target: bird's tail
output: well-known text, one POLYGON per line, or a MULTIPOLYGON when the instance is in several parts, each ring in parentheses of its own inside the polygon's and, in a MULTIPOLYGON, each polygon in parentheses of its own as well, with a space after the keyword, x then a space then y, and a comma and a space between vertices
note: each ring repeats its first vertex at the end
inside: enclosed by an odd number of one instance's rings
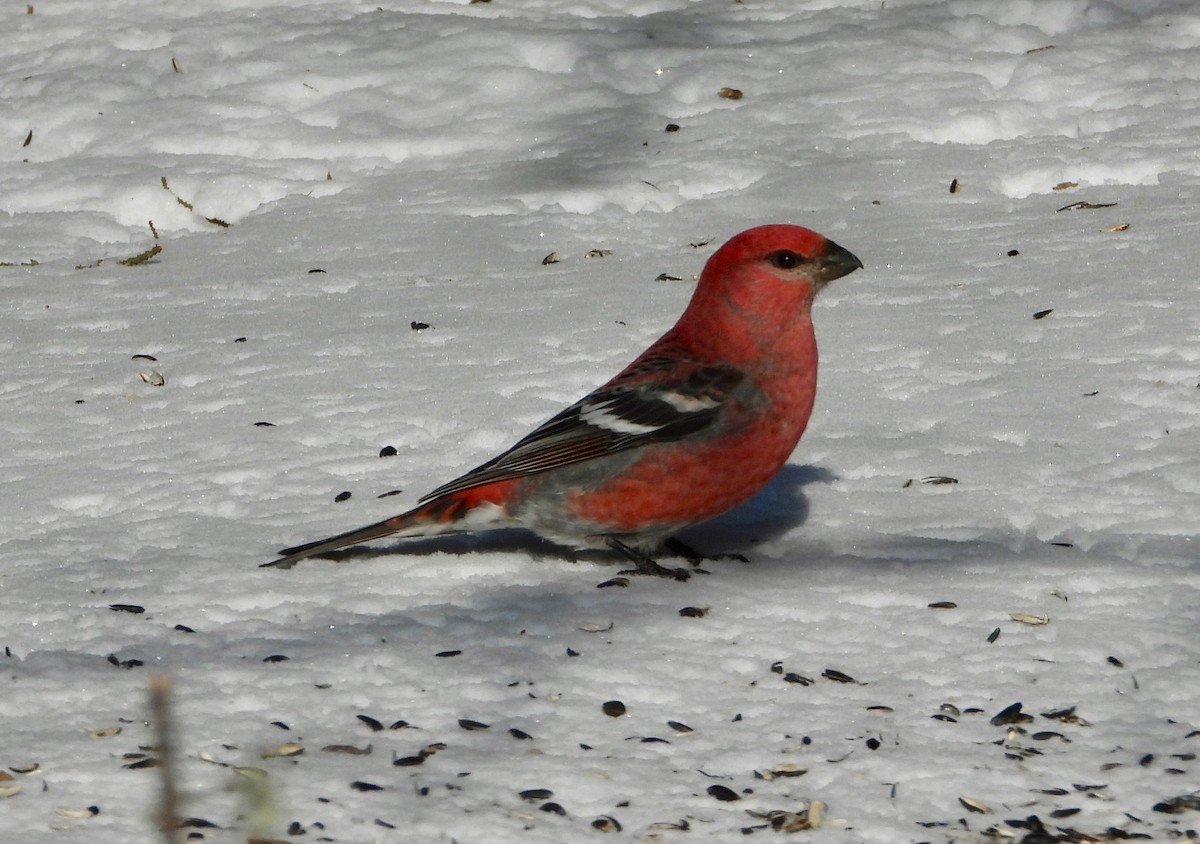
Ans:
POLYGON ((416 508, 383 521, 330 537, 281 550, 279 558, 259 566, 290 569, 300 560, 387 536, 410 537, 428 536, 480 529, 504 520, 507 515, 503 497, 512 482, 503 482, 468 489, 437 497, 416 508))

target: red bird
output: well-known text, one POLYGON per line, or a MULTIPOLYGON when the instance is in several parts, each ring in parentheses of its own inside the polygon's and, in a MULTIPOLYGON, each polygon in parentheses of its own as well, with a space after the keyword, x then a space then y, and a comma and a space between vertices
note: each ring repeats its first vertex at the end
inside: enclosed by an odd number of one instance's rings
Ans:
POLYGON ((281 551, 281 558, 264 565, 288 568, 301 559, 387 536, 418 537, 519 525, 557 543, 577 547, 610 546, 635 562, 637 572, 686 578, 685 570, 659 567, 650 557, 675 532, 729 510, 758 491, 787 461, 805 430, 815 399, 818 353, 810 315, 815 295, 829 282, 863 267, 859 258, 816 232, 792 225, 768 225, 747 230, 729 240, 707 261, 692 299, 677 323, 613 379, 541 425, 504 453, 426 495, 415 509, 366 527, 281 551))

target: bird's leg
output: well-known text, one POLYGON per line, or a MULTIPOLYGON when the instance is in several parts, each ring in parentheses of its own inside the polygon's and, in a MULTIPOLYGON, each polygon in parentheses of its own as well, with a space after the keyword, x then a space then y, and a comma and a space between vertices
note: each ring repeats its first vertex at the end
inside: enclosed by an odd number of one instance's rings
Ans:
POLYGON ((680 581, 687 581, 691 574, 683 568, 668 568, 661 565, 645 554, 613 537, 608 537, 606 541, 610 548, 620 553, 634 563, 635 568, 619 572, 620 575, 637 574, 671 578, 680 581))
POLYGON ((750 562, 745 556, 735 553, 725 553, 713 555, 706 555, 699 552, 687 544, 676 538, 670 537, 663 542, 663 549, 673 555, 683 558, 693 565, 698 566, 703 562, 730 559, 745 563, 750 562))

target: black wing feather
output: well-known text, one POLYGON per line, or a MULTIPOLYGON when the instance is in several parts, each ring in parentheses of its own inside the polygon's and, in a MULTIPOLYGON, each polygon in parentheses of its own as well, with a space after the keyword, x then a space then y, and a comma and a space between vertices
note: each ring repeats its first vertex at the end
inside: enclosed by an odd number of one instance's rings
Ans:
POLYGON ((664 384, 660 378, 637 383, 652 372, 680 368, 679 359, 664 357, 641 360, 607 386, 591 394, 552 417, 505 452, 424 496, 421 501, 488 483, 530 475, 647 445, 678 440, 699 433, 718 419, 731 393, 745 380, 745 374, 730 366, 685 365, 686 376, 674 384, 664 384))

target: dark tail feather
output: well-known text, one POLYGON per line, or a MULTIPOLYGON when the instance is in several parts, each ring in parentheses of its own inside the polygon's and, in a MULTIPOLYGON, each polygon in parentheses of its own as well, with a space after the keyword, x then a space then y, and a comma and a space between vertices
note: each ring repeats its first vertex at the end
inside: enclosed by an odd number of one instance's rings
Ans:
POLYGON ((290 569, 300 560, 383 537, 392 534, 405 527, 410 514, 404 514, 384 521, 334 536, 281 550, 279 559, 261 565, 260 567, 271 567, 290 569))
POLYGON ((494 503, 475 489, 442 496, 412 510, 383 521, 330 537, 281 550, 279 559, 259 565, 290 570, 300 560, 395 534, 412 537, 434 535, 453 532, 460 529, 459 522, 482 503, 494 503))

